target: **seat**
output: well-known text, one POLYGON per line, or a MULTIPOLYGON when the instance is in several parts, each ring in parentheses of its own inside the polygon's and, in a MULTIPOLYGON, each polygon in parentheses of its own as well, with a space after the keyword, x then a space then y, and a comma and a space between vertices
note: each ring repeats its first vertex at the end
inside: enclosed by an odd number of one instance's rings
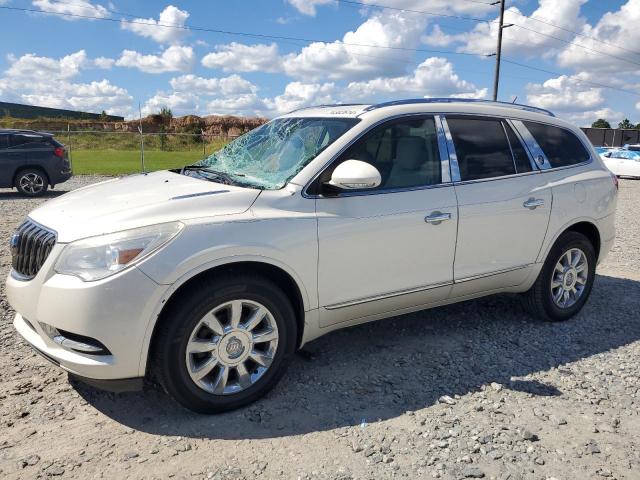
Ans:
POLYGON ((422 137, 409 136, 397 138, 396 155, 388 180, 385 185, 386 188, 399 188, 430 184, 430 178, 437 174, 433 167, 434 162, 432 158, 432 152, 428 152, 425 146, 425 141, 422 137))

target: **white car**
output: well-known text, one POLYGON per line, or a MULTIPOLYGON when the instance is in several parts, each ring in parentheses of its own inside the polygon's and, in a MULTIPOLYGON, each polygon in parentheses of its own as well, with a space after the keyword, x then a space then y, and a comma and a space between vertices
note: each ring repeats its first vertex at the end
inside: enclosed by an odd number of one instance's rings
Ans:
POLYGON ((604 162, 607 168, 618 177, 631 177, 640 178, 640 151, 632 150, 620 149, 602 154, 604 162))
POLYGON ((82 188, 50 201, 33 211, 12 237, 13 268, 7 279, 7 296, 16 313, 14 327, 42 355, 83 380, 110 389, 139 388, 144 377, 157 380, 181 404, 197 412, 216 412, 238 407, 258 398, 278 382, 296 349, 335 329, 500 292, 520 292, 534 316, 544 320, 563 321, 578 313, 589 297, 597 265, 613 244, 617 183, 580 130, 542 110, 519 105, 449 99, 420 99, 372 105, 337 105, 302 109, 277 118, 239 138, 198 164, 177 170, 129 176, 82 188))

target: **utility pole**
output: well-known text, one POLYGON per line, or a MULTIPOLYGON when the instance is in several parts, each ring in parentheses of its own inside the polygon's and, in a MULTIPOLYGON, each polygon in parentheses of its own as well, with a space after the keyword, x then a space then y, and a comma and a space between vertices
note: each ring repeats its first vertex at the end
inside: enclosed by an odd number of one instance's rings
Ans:
MULTIPOLYGON (((505 0, 499 0, 500 7, 499 24, 498 31, 498 35, 496 57, 494 80, 493 97, 493 101, 497 101, 498 95, 498 91, 500 71, 501 54, 502 46, 502 40, 504 25, 504 20, 505 0)), ((494 5, 499 2, 495 2, 491 4, 494 5)))

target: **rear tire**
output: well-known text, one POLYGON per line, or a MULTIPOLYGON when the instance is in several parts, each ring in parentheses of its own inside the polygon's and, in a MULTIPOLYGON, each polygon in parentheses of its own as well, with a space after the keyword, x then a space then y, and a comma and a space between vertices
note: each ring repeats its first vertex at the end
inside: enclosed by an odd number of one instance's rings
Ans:
POLYGON ((587 237, 578 232, 568 231, 561 235, 550 250, 542 269, 536 281, 529 291, 523 294, 525 306, 531 315, 542 320, 555 322, 567 320, 577 314, 585 304, 591 292, 595 276, 596 262, 596 255, 593 245, 587 237))
POLYGON ((15 187, 21 194, 30 197, 37 197, 42 195, 47 191, 49 182, 47 175, 42 170, 34 168, 30 168, 19 171, 15 179, 15 187))
POLYGON ((189 289, 185 296, 172 303, 162 315, 152 352, 152 373, 168 394, 185 407, 195 412, 209 414, 235 409, 255 401, 274 387, 284 373, 295 351, 297 335, 297 324, 293 307, 284 292, 269 279, 240 274, 231 276, 205 280, 189 289))

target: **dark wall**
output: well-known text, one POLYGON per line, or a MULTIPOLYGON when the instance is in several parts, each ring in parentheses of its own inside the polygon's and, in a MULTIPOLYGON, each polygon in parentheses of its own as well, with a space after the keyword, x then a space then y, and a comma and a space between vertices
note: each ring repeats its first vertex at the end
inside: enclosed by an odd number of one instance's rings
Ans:
POLYGON ((594 146, 622 146, 626 144, 631 144, 640 143, 640 130, 634 129, 591 128, 590 127, 581 128, 594 146))
POLYGON ((104 117, 97 113, 92 113, 51 108, 11 103, 7 102, 0 102, 0 116, 9 116, 15 118, 29 119, 42 118, 86 119, 112 121, 123 121, 124 117, 108 115, 104 117))

